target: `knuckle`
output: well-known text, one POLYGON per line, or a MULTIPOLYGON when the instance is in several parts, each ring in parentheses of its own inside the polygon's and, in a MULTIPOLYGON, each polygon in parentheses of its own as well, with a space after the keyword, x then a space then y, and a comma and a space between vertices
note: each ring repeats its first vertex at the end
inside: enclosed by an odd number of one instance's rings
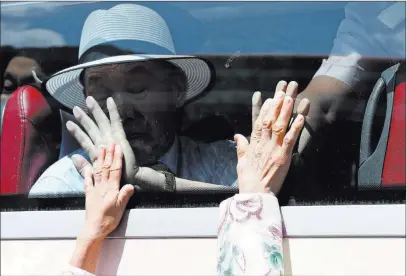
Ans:
POLYGON ((261 130, 259 131, 253 131, 251 135, 251 141, 259 140, 261 136, 261 130))
POLYGON ((263 128, 261 123, 257 123, 259 124, 256 124, 253 130, 254 137, 261 136, 262 128, 263 128))
POLYGON ((115 137, 119 139, 127 137, 126 136, 126 135, 123 129, 119 127, 117 128, 116 129, 114 135, 115 137))
POLYGON ((265 108, 269 106, 273 101, 271 98, 269 98, 264 102, 263 107, 265 107, 265 108))
POLYGON ((254 129, 257 130, 261 129, 262 127, 262 122, 258 119, 260 118, 258 118, 255 123, 254 125, 254 129))
POLYGON ((121 170, 122 166, 117 164, 115 165, 110 166, 110 171, 116 171, 121 170))
POLYGON ((103 165, 101 166, 105 169, 107 169, 111 167, 112 163, 112 159, 110 158, 106 158, 104 161, 103 165))
POLYGON ((288 146, 292 144, 293 144, 294 140, 294 137, 291 135, 286 135, 283 140, 283 143, 288 146))
MULTIPOLYGON (((283 102, 284 98, 284 96, 282 95, 281 96, 276 98, 272 100, 271 104, 273 109, 277 108, 280 104, 281 103, 283 102)), ((284 93, 284 92, 280 93, 277 94, 285 94, 284 93)))
POLYGON ((287 163, 287 158, 285 154, 282 154, 280 155, 276 158, 275 163, 277 167, 281 167, 287 163))
POLYGON ((262 123, 262 128, 268 130, 270 129, 271 123, 272 123, 270 119, 265 119, 262 123))
POLYGON ((272 128, 273 133, 278 134, 280 134, 284 132, 285 128, 285 126, 284 125, 280 123, 277 123, 273 125, 272 128))
POLYGON ((286 96, 285 99, 284 99, 287 105, 291 105, 293 102, 293 100, 291 96, 286 96))
POLYGON ((98 169, 94 171, 94 175, 96 176, 100 176, 102 174, 102 170, 100 169, 98 169))
MULTIPOLYGON (((107 135, 106 139, 105 139, 106 141, 106 145, 113 144, 115 141, 114 137, 110 135, 107 135)), ((107 153, 108 154, 112 152, 113 151, 108 150, 107 153)))
POLYGON ((294 130, 297 132, 301 130, 303 126, 304 122, 302 119, 302 121, 296 120, 295 124, 293 124, 294 130))
POLYGON ((87 170, 86 171, 88 164, 81 164, 79 168, 78 169, 79 172, 81 173, 85 173, 87 170))

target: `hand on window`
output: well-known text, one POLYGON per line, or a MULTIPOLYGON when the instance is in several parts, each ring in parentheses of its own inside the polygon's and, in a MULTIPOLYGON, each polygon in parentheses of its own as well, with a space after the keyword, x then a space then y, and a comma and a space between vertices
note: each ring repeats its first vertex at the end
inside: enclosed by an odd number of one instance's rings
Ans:
MULTIPOLYGON (((161 173, 147 167, 138 167, 134 153, 127 139, 117 107, 112 98, 107 98, 107 106, 109 113, 110 121, 107 117, 99 105, 93 97, 87 97, 86 102, 87 106, 95 119, 96 123, 79 107, 75 107, 73 111, 75 117, 85 130, 86 133, 77 125, 71 121, 67 122, 66 126, 68 130, 86 152, 90 158, 94 166, 98 163, 97 151, 100 146, 105 146, 111 143, 119 144, 123 150, 125 165, 123 169, 124 179, 125 183, 136 185, 135 188, 142 189, 165 191, 167 185, 165 176, 161 173)), ((84 172, 86 168, 93 167, 82 155, 74 155, 72 158, 73 163, 80 174, 85 177, 84 172)))
POLYGON ((84 183, 85 187, 86 205, 86 215, 85 226, 81 238, 102 240, 117 227, 125 210, 127 204, 134 191, 134 186, 127 184, 120 189, 120 182, 122 171, 122 164, 123 154, 120 145, 111 144, 106 148, 100 147, 98 153, 97 160, 94 164, 93 168, 89 166, 85 167, 84 173, 85 177, 84 183))
MULTIPOLYGON (((107 106, 110 118, 109 120, 99 105, 93 97, 87 97, 86 102, 87 107, 92 114, 95 120, 95 123, 80 107, 74 107, 73 112, 76 119, 82 126, 86 132, 86 133, 77 125, 71 121, 67 122, 66 126, 68 130, 86 152, 93 163, 98 162, 97 153, 100 146, 106 146, 110 143, 120 144, 123 152, 125 164, 123 173, 125 182, 133 184, 134 180, 136 161, 134 153, 126 137, 116 105, 111 97, 107 99, 107 106)), ((85 165, 81 164, 82 170, 85 165)), ((82 162, 85 162, 84 157, 82 162)))
MULTIPOLYGON (((281 94, 281 92, 285 93, 286 95, 291 97, 295 100, 297 96, 298 85, 295 81, 291 81, 288 85, 286 81, 280 80, 276 86, 275 94, 281 94)), ((253 94, 252 99, 252 128, 253 128, 258 117, 263 103, 262 99, 261 92, 258 91, 253 94)), ((309 108, 309 103, 308 99, 303 99, 296 103, 297 107, 297 113, 306 116, 308 112, 309 108)))
MULTIPOLYGON (((267 99, 259 112, 255 121, 249 143, 245 137, 239 134, 236 135, 238 161, 237 170, 240 193, 271 192, 278 193, 289 169, 293 148, 304 125, 304 116, 300 113, 293 122, 287 133, 287 131, 293 110, 294 102, 293 98, 296 94, 297 87, 296 83, 289 85, 287 89, 287 96, 284 92, 284 83, 279 82, 278 89, 273 99, 267 99), (279 86, 283 84, 281 91, 279 86)), ((308 100, 304 99, 304 104, 309 105, 308 100)), ((256 115, 255 110, 252 114, 256 115)))

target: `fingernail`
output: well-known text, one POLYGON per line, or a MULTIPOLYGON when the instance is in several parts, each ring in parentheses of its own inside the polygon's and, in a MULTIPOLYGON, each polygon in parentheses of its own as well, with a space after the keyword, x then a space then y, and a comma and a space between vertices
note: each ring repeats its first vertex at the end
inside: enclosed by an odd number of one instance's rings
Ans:
POLYGON ((259 103, 261 96, 261 92, 257 91, 256 91, 253 96, 252 99, 252 104, 255 105, 259 103))
POLYGON ((295 81, 290 81, 289 85, 291 86, 295 85, 293 86, 298 86, 298 83, 295 81))
POLYGON ((114 104, 113 98, 111 97, 110 96, 107 100, 107 104, 110 106, 113 106, 114 104))
POLYGON ((79 117, 80 111, 79 112, 79 107, 75 106, 73 109, 73 113, 75 117, 79 117))
POLYGON ((298 122, 300 122, 300 123, 304 120, 304 116, 302 114, 298 114, 297 117, 298 122))
POLYGON ((309 100, 306 98, 305 98, 301 100, 297 108, 297 113, 302 113, 302 114, 307 112, 307 110, 309 107, 309 100))
POLYGON ((88 98, 87 96, 86 103, 86 104, 88 108, 92 108, 94 104, 94 100, 93 97, 89 96, 88 98))
POLYGON ((70 121, 69 120, 66 124, 66 128, 70 131, 72 131, 74 127, 72 122, 70 121))

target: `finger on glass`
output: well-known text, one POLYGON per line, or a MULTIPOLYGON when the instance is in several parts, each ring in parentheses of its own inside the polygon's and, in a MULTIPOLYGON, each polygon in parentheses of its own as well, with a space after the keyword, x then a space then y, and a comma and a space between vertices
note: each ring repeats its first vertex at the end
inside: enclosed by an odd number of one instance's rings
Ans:
POLYGON ((122 173, 123 161, 123 153, 121 148, 120 145, 115 145, 114 152, 113 162, 111 167, 110 170, 110 180, 114 180, 113 181, 117 186, 118 188, 120 185, 120 181, 122 173))
POLYGON ((290 82, 287 87, 286 91, 286 95, 292 97, 294 99, 296 98, 298 89, 298 83, 294 81, 290 81, 290 82))
POLYGON ((272 128, 272 139, 276 144, 281 145, 285 136, 288 124, 291 117, 293 106, 293 100, 290 96, 286 96, 283 101, 283 103, 277 119, 273 125, 272 128))
POLYGON ((111 126, 112 126, 112 132, 115 133, 126 136, 125 135, 125 134, 120 115, 118 111, 117 107, 112 97, 109 97, 107 100, 107 106, 109 114, 111 126))
MULTIPOLYGON (((310 103, 308 99, 306 98, 304 98, 298 101, 297 100, 294 102, 293 113, 295 109, 296 110, 295 114, 302 114, 305 118, 306 120, 309 111, 310 105, 310 103)), ((290 128, 295 118, 295 116, 292 116, 291 120, 290 118, 290 122, 289 126, 290 128)))
POLYGON ((279 116, 283 103, 283 98, 275 98, 273 99, 272 100, 271 107, 268 109, 267 114, 265 114, 263 121, 263 125, 262 136, 267 140, 271 139, 272 135, 272 127, 275 123, 279 116))
POLYGON ((250 140, 253 141, 258 141, 261 137, 262 133, 263 119, 265 115, 270 107, 272 103, 272 99, 267 99, 264 103, 261 109, 258 117, 253 127, 250 140))
MULTIPOLYGON (((83 178, 87 178, 85 177, 90 173, 92 176, 93 178, 93 168, 89 161, 84 157, 83 156, 78 154, 74 154, 71 158, 72 161, 76 169, 80 174, 83 178)), ((93 182, 92 180, 92 184, 93 186, 93 182)))
POLYGON ((262 103, 262 97, 261 92, 257 91, 253 94, 252 99, 252 125, 253 127, 259 115, 261 109, 262 103))
POLYGON ((93 97, 89 96, 86 99, 86 104, 88 109, 89 109, 93 116, 101 133, 105 135, 109 135, 110 131, 110 122, 109 120, 97 102, 93 97))
POLYGON ((94 143, 98 143, 98 139, 100 139, 100 133, 99 129, 93 120, 80 108, 76 106, 73 109, 73 114, 76 119, 82 126, 90 138, 94 143))
POLYGON ((278 82, 276 86, 275 93, 279 91, 281 91, 285 93, 287 88, 287 82, 283 80, 282 80, 278 82))
POLYGON ((297 141, 302 129, 304 125, 305 119, 303 115, 299 114, 295 119, 290 129, 285 136, 283 145, 284 149, 283 149, 287 154, 291 155, 294 147, 297 141))
POLYGON ((94 188, 93 177, 93 172, 91 171, 86 171, 84 175, 84 187, 85 193, 89 191, 93 188, 94 188))
POLYGON ((110 170, 113 162, 113 158, 114 154, 115 146, 114 144, 109 144, 106 151, 104 162, 102 168, 102 179, 103 183, 107 183, 108 179, 109 181, 110 170))
POLYGON ((71 121, 66 122, 66 126, 69 132, 75 139, 79 144, 85 151, 89 156, 91 160, 96 160, 97 158, 97 151, 95 146, 93 142, 78 125, 71 121))
POLYGON ((276 99, 280 99, 284 97, 285 97, 286 93, 285 95, 285 92, 280 90, 281 91, 276 91, 273 98, 276 99))
POLYGON ((310 104, 309 100, 306 98, 302 98, 297 107, 297 113, 302 115, 307 116, 308 112, 309 112, 310 104))
POLYGON ((106 153, 106 150, 104 146, 100 146, 98 152, 98 156, 96 164, 94 164, 94 173, 95 185, 100 184, 102 179, 102 168, 103 166, 106 153))

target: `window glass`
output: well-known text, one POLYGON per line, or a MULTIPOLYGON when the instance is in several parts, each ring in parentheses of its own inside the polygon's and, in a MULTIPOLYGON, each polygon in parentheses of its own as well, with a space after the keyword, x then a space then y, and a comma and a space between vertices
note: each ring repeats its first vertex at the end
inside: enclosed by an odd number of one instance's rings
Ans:
POLYGON ((68 120, 80 125, 72 110, 76 106, 88 113, 85 97, 92 96, 107 115, 107 98, 112 97, 117 105, 128 141, 139 165, 165 171, 179 178, 196 182, 193 189, 171 193, 145 189, 133 197, 131 207, 212 206, 237 191, 236 157, 233 135, 237 132, 249 137, 252 129, 251 100, 254 91, 261 91, 263 100, 272 97, 279 80, 299 82, 299 97, 308 97, 311 103, 304 134, 296 148, 288 176, 279 196, 282 204, 301 205, 405 202, 405 83, 405 2, 205 2, 1 2, 0 86, 1 90, 1 175, 0 195, 3 210, 17 210, 55 208, 83 208, 83 179, 71 160, 74 153, 93 161, 92 154, 84 149, 67 128, 68 120), (209 189, 207 183, 229 189, 209 189))

